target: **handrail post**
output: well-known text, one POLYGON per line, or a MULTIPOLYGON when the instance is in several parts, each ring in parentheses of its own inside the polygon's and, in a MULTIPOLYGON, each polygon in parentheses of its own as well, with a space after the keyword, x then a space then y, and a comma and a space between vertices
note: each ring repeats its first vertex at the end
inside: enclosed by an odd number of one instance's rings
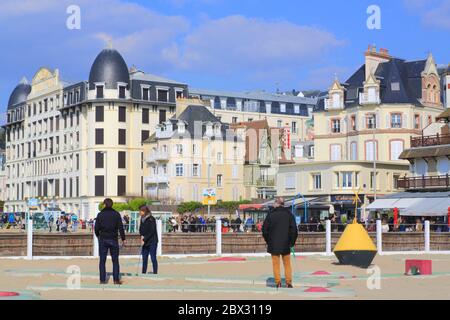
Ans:
POLYGON ((376 222, 376 226, 377 238, 376 237, 377 243, 377 250, 379 255, 383 254, 382 253, 382 222, 379 218, 376 222))
POLYGON ((425 244, 424 249, 425 247, 425 252, 429 253, 430 251, 430 222, 431 221, 427 220, 425 222, 425 234, 424 232, 425 238, 425 244))
POLYGON ((29 213, 27 223, 27 260, 32 260, 33 258, 33 221, 29 213))
POLYGON ((331 256, 332 255, 331 240, 331 220, 327 219, 329 220, 326 220, 326 254, 327 256, 331 256))
POLYGON ((220 217, 218 217, 216 221, 216 254, 217 256, 221 256, 222 254, 222 221, 220 217))
POLYGON ((159 219, 155 222, 157 222, 157 232, 158 240, 157 251, 157 255, 160 256, 162 255, 162 221, 163 220, 159 219))

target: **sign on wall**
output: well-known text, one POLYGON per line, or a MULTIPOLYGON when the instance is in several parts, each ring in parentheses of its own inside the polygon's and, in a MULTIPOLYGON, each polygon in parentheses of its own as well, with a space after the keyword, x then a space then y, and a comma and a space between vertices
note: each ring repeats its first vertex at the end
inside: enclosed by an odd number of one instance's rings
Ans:
POLYGON ((28 206, 30 210, 37 210, 39 205, 39 200, 36 198, 30 198, 28 201, 28 206))
POLYGON ((217 204, 217 200, 216 189, 214 188, 205 188, 203 191, 203 205, 215 205, 217 204))

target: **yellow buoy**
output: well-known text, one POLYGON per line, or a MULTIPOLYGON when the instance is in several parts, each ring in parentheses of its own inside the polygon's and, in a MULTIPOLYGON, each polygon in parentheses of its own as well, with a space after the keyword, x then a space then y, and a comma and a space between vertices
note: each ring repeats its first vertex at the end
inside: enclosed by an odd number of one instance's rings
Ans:
POLYGON ((366 268, 371 264, 377 252, 377 249, 369 235, 362 225, 357 223, 356 218, 352 224, 348 225, 345 230, 334 249, 334 253, 342 265, 351 265, 366 268))

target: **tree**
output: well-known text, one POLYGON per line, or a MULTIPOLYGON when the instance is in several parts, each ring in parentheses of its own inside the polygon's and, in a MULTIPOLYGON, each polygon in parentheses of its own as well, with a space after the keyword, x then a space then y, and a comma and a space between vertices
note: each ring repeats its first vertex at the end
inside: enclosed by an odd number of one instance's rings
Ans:
POLYGON ((183 214, 189 212, 191 213, 198 209, 199 209, 203 208, 203 204, 199 202, 184 202, 186 203, 181 203, 177 208, 177 212, 181 214, 183 214))

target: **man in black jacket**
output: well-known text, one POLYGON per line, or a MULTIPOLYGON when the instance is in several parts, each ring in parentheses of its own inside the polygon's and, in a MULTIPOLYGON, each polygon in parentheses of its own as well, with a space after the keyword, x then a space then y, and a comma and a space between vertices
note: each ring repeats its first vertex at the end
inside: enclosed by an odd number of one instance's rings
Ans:
POLYGON ((139 229, 139 232, 141 236, 142 246, 142 263, 143 261, 142 269, 142 273, 145 274, 147 273, 148 257, 150 254, 153 268, 153 274, 157 274, 158 272, 157 252, 158 242, 158 235, 157 230, 156 219, 152 215, 150 210, 146 205, 142 205, 139 209, 140 211, 141 221, 139 229))
POLYGON ((97 216, 95 223, 95 233, 99 242, 99 251, 100 259, 99 263, 100 277, 100 284, 106 284, 106 261, 109 249, 111 255, 113 266, 113 274, 114 284, 122 284, 120 278, 119 249, 118 234, 120 234, 123 245, 126 244, 124 229, 121 216, 118 212, 113 209, 113 201, 109 198, 104 200, 105 207, 97 216))
POLYGON ((285 269, 286 283, 287 288, 292 288, 292 272, 290 258, 291 247, 294 247, 298 234, 296 223, 293 215, 289 210, 284 207, 284 198, 277 198, 274 206, 274 210, 268 213, 263 225, 263 236, 267 244, 267 250, 272 256, 273 269, 275 281, 277 288, 281 288, 280 261, 280 256, 282 256, 283 264, 285 269))

